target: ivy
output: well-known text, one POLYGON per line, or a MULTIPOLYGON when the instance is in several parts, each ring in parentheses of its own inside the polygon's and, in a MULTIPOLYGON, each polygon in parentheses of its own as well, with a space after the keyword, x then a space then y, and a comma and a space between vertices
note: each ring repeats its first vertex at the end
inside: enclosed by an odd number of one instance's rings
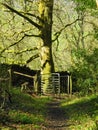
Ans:
POLYGON ((75 9, 79 10, 84 11, 82 10, 90 9, 94 9, 98 6, 96 6, 96 1, 94 0, 74 0, 74 3, 75 1, 78 5, 79 6, 75 9))

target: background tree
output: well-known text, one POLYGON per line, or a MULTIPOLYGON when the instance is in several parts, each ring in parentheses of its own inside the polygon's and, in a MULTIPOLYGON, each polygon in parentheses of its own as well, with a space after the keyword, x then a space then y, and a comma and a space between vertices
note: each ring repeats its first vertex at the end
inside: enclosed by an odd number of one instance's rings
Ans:
MULTIPOLYGON (((90 93, 95 93, 96 90, 97 92, 97 86, 98 88, 97 81, 97 73, 98 67, 97 69, 96 66, 97 60, 98 57, 96 56, 95 51, 97 54, 97 49, 98 47, 97 42, 98 44, 97 38, 95 38, 97 31, 93 31, 98 29, 96 14, 95 12, 97 12, 95 2, 91 1, 93 2, 88 1, 88 2, 84 0, 85 1, 76 1, 78 2, 76 8, 76 10, 78 14, 78 16, 82 16, 81 19, 82 20, 78 23, 79 24, 74 26, 77 31, 77 33, 75 33, 75 31, 74 30, 72 34, 73 38, 73 43, 74 47, 72 51, 72 68, 73 82, 73 86, 74 90, 72 91, 79 91, 82 95, 90 93), (90 10, 93 8, 95 10, 90 10), (95 71, 94 67, 97 70, 95 71), (77 35, 78 32, 79 35, 77 35), (90 57, 91 59, 91 60, 89 59, 90 57), (83 15, 80 15, 81 14, 83 15), (76 44, 77 43, 79 44, 76 44)), ((72 40, 69 39, 68 41, 72 43, 72 40)), ((73 29, 74 28, 70 29, 73 30, 73 29)))

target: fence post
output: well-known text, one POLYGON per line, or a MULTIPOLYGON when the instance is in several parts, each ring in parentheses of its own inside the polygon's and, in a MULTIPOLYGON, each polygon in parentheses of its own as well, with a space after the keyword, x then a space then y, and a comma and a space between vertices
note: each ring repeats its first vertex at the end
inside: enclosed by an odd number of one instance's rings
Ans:
POLYGON ((67 92, 69 96, 69 92, 70 86, 69 88, 70 82, 69 78, 70 79, 68 74, 67 78, 68 76, 67 81, 67 92))
POLYGON ((8 70, 9 74, 9 90, 11 88, 12 84, 11 85, 12 79, 12 70, 10 69, 8 70))
POLYGON ((70 86, 70 98, 72 95, 72 78, 70 74, 69 78, 70 86))

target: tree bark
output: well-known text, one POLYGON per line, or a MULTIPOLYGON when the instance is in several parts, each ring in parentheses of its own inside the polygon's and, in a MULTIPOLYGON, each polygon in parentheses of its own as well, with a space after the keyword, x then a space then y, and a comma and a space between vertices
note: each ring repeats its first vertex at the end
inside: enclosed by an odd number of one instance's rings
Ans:
POLYGON ((54 71, 54 66, 52 54, 52 25, 53 21, 52 23, 53 6, 53 0, 40 0, 39 5, 39 9, 40 19, 41 17, 40 25, 42 28, 41 27, 40 32, 41 40, 42 40, 40 44, 40 51, 41 67, 41 76, 42 80, 41 78, 43 84, 42 85, 43 89, 43 93, 46 93, 49 86, 49 79, 52 71, 53 73, 54 71))

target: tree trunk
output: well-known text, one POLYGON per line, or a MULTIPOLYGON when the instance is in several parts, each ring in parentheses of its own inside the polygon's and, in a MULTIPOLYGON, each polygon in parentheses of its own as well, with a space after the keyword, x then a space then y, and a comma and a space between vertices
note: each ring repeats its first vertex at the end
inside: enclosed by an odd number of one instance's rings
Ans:
POLYGON ((53 0, 40 0, 39 5, 39 12, 41 20, 40 21, 40 25, 42 28, 40 30, 40 35, 42 40, 40 44, 40 51, 41 67, 41 76, 42 80, 41 78, 43 84, 42 85, 43 89, 43 93, 46 93, 49 85, 49 79, 52 71, 53 73, 54 71, 54 66, 52 54, 52 37, 51 39, 52 31, 52 22, 53 24, 52 20, 53 6, 53 0))

